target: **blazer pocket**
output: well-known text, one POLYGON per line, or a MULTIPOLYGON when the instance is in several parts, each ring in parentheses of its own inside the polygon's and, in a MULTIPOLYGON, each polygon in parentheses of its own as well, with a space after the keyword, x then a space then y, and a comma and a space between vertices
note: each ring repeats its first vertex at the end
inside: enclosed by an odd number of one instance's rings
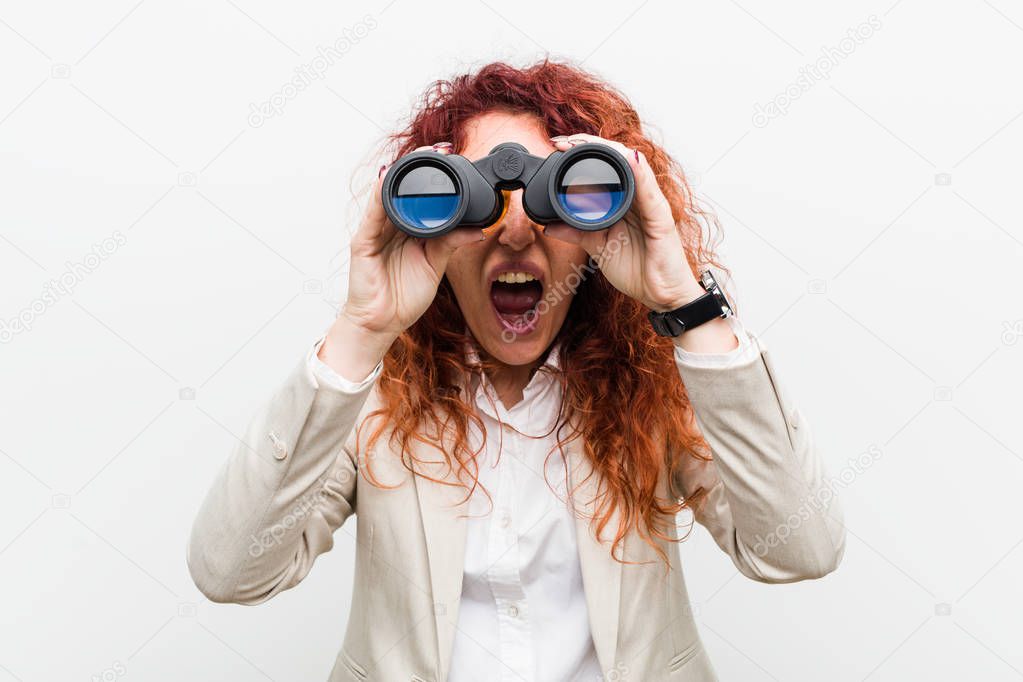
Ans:
POLYGON ((365 669, 346 652, 342 651, 340 655, 340 659, 345 668, 358 679, 364 680, 368 679, 368 675, 365 669))
POLYGON ((669 672, 674 672, 680 669, 692 660, 703 651, 701 643, 697 640, 683 651, 675 655, 670 661, 668 665, 669 672))

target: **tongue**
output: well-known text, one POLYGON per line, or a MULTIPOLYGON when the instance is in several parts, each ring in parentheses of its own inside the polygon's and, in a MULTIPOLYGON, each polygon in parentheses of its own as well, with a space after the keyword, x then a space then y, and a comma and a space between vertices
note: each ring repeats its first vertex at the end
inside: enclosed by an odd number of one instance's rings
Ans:
POLYGON ((532 309, 540 299, 540 287, 534 283, 520 284, 511 284, 496 282, 491 287, 491 300, 497 311, 503 315, 522 315, 532 309))

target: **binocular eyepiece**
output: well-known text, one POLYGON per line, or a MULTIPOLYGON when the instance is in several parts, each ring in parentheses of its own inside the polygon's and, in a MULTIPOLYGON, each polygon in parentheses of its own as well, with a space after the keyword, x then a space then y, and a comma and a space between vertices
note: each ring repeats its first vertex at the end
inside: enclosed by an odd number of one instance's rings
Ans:
POLYGON ((634 176, 626 159, 611 147, 598 143, 582 143, 567 151, 556 151, 544 158, 531 155, 522 145, 510 142, 498 145, 485 157, 473 162, 460 155, 425 151, 413 152, 399 159, 387 172, 382 187, 382 203, 388 218, 401 230, 415 237, 435 237, 446 233, 458 226, 486 227, 499 221, 506 209, 503 190, 523 189, 522 207, 533 223, 544 224, 559 221, 581 230, 594 231, 606 229, 622 219, 631 207, 635 192, 634 176))

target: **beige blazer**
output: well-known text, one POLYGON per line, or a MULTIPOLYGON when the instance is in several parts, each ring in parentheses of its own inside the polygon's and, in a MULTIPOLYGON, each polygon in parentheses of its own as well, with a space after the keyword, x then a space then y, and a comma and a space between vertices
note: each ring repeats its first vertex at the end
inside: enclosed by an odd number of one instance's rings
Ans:
MULTIPOLYGON (((354 588, 348 628, 329 681, 442 682, 448 674, 460 599, 466 530, 458 489, 409 475, 389 448, 385 434, 372 452, 355 452, 353 427, 378 404, 373 385, 354 395, 319 387, 304 358, 252 421, 243 440, 221 470, 194 523, 186 561, 196 585, 211 601, 256 604, 300 583, 318 555, 332 548, 332 534, 354 514, 357 530, 354 588), (370 485, 359 465, 372 456, 374 473, 393 489, 370 485)), ((720 369, 694 368, 678 363, 700 426, 715 455, 713 464, 692 464, 663 482, 662 491, 682 495, 702 485, 710 492, 697 518, 743 574, 761 582, 788 582, 824 576, 836 567, 844 550, 844 531, 805 421, 783 391, 766 352, 750 365, 720 369)), ((625 559, 638 563, 625 565, 610 558, 609 543, 595 539, 587 517, 598 484, 592 476, 572 501, 579 512, 577 535, 592 637, 605 679, 710 681, 717 679, 701 642, 689 604, 676 544, 662 543, 671 563, 669 571, 645 542, 632 533, 624 541, 625 559)), ((572 483, 582 481, 589 469, 577 442, 565 448, 572 483)), ((420 444, 417 457, 442 462, 438 452, 420 444)), ((426 473, 437 479, 447 474, 435 463, 426 473)))

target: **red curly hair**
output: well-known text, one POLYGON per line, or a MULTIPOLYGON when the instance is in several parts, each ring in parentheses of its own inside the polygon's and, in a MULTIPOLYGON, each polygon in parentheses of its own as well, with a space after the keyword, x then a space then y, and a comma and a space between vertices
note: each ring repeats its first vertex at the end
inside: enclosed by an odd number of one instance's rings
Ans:
MULTIPOLYGON (((581 283, 554 343, 560 343, 560 369, 556 374, 564 395, 557 448, 581 436, 583 451, 601 483, 593 520, 599 538, 616 509, 620 515, 612 546, 613 557, 627 533, 634 529, 666 559, 654 537, 669 541, 677 536, 670 532, 676 513, 698 502, 704 490, 693 491, 685 500, 665 499, 657 494, 659 478, 681 466, 682 457, 709 459, 709 451, 695 427, 688 398, 674 362, 674 344, 652 332, 644 305, 617 291, 598 270, 581 283)), ((534 115, 551 136, 587 133, 614 140, 644 153, 672 210, 691 269, 715 262, 701 225, 716 226, 715 221, 697 207, 680 166, 644 134, 639 116, 624 96, 600 79, 572 65, 545 60, 524 69, 493 62, 472 73, 434 82, 424 93, 406 128, 386 138, 394 158, 439 141, 451 141, 456 151, 464 148, 467 122, 478 115, 495 111, 534 115)), ((485 429, 462 389, 489 363, 471 367, 466 363, 465 344, 473 342, 450 284, 445 276, 430 308, 388 349, 378 387, 382 406, 368 415, 365 424, 380 416, 366 446, 367 452, 389 426, 391 445, 399 445, 405 467, 419 476, 410 446, 415 440, 442 449, 424 433, 452 433, 452 447, 442 455, 457 481, 432 481, 465 487, 467 499, 479 484, 477 459, 485 445, 474 451, 468 438, 471 423, 485 436, 485 429)), ((366 476, 376 485, 383 485, 374 477, 369 457, 366 476)))

